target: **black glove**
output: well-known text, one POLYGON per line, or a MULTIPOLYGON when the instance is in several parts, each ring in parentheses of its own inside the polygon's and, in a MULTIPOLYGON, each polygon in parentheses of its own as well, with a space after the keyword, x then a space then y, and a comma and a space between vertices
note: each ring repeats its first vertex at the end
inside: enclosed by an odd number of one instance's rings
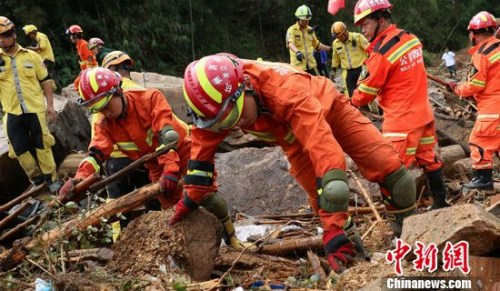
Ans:
POLYGON ((296 59, 300 62, 302 62, 304 60, 304 56, 302 52, 301 51, 297 51, 296 54, 296 59))

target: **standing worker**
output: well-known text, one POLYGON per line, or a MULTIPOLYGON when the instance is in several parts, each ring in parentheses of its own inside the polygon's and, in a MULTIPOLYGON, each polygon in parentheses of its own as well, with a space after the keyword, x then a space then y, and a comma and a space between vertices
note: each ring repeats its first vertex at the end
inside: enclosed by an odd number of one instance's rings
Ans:
POLYGON ((25 49, 17 43, 17 36, 12 22, 4 16, 0 16, 0 98, 6 115, 4 119, 5 132, 9 141, 9 157, 17 159, 31 182, 36 185, 47 182, 52 193, 56 191, 61 187, 57 181, 56 166, 51 148, 55 143, 54 137, 50 134, 47 124, 47 119, 52 120, 57 117, 53 104, 53 82, 50 75, 44 65, 42 57, 33 51, 25 49))
MULTIPOLYGON (((83 39, 83 32, 82 28, 78 25, 72 25, 65 31, 70 37, 70 41, 75 45, 79 59, 79 64, 81 72, 87 68, 95 67, 98 65, 96 60, 94 54, 89 50, 87 41, 83 39)), ((79 75, 74 82, 74 86, 75 90, 78 90, 79 80, 79 75)))
POLYGON ((398 28, 391 21, 391 12, 392 4, 387 0, 374 1, 368 0, 359 0, 356 4, 354 11, 354 17, 355 25, 360 25, 365 36, 371 43, 369 48, 370 54, 369 58, 366 62, 366 71, 361 76, 351 101, 353 105, 360 107, 366 105, 376 98, 384 112, 384 120, 382 128, 383 135, 394 144, 407 168, 415 163, 424 170, 433 199, 431 210, 449 206, 446 201, 447 189, 443 179, 442 168, 442 162, 435 153, 434 148, 437 142, 433 111, 428 98, 428 91, 427 76, 423 58, 422 45, 418 38, 412 34, 398 28))
POLYGON ((443 62, 442 62, 446 67, 447 68, 450 75, 450 78, 456 77, 456 67, 455 54, 447 48, 445 48, 445 51, 442 57, 443 62))
POLYGON ((88 46, 89 50, 91 50, 95 57, 99 65, 104 67, 103 64, 103 60, 107 54, 115 50, 105 47, 104 46, 104 42, 101 38, 93 37, 95 38, 91 38, 88 42, 88 46))
POLYGON ((331 47, 323 44, 317 38, 313 28, 308 25, 312 15, 310 8, 306 5, 302 5, 296 10, 295 15, 297 19, 296 23, 288 28, 286 35, 286 39, 287 47, 290 52, 290 64, 298 67, 315 76, 319 75, 317 68, 317 63, 313 55, 314 50, 325 51, 330 51, 331 47))
POLYGON ((49 72, 53 77, 54 71, 55 60, 54 55, 51 44, 46 34, 39 32, 36 26, 32 24, 24 25, 23 29, 26 35, 32 40, 36 42, 36 46, 29 46, 25 48, 33 50, 36 52, 43 58, 43 61, 49 72))
POLYGON ((307 193, 310 205, 319 216, 324 230, 323 243, 331 268, 338 273, 342 272, 351 262, 357 251, 362 257, 364 249, 355 225, 348 213, 349 196, 345 160, 345 152, 354 160, 363 176, 371 181, 379 183, 391 217, 395 233, 400 233, 403 218, 413 214, 415 207, 415 183, 402 164, 396 151, 367 118, 350 105, 348 98, 337 91, 333 83, 328 78, 312 76, 287 64, 244 60, 224 54, 205 57, 192 63, 186 68, 184 76, 184 95, 195 125, 192 131, 193 143, 188 173, 185 179, 185 196, 178 204, 170 224, 175 223, 191 210, 200 205, 213 211, 223 223, 227 234, 234 234, 234 228, 225 222, 230 222, 225 201, 217 193, 214 156, 218 146, 235 126, 269 142, 277 144, 282 148, 291 165, 291 172, 307 193))
POLYGON ((334 23, 331 28, 332 38, 334 38, 332 46, 332 79, 333 81, 337 69, 342 68, 342 78, 344 86, 347 90, 344 93, 351 97, 357 85, 357 82, 361 73, 363 63, 368 58, 368 54, 366 50, 369 44, 365 37, 359 33, 349 32, 345 23, 339 21, 334 23))
POLYGON ((500 149, 500 40, 494 37, 494 33, 497 26, 494 16, 486 11, 482 11, 475 15, 471 20, 468 26, 469 38, 473 46, 468 52, 472 55, 472 67, 467 81, 457 85, 453 82, 449 83, 449 89, 461 98, 472 97, 477 101, 477 120, 470 136, 469 141, 474 172, 474 176, 470 183, 465 186, 470 189, 481 189, 490 190, 494 189, 492 176, 493 162, 495 152, 498 156, 500 149))

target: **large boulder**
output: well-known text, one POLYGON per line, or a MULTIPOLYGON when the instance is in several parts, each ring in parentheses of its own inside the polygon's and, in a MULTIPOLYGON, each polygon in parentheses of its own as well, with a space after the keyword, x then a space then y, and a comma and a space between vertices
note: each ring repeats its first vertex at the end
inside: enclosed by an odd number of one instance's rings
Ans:
POLYGON ((401 239, 407 243, 413 245, 418 241, 427 245, 430 243, 435 243, 439 250, 444 249, 446 242, 456 243, 462 241, 468 241, 471 255, 485 255, 489 253, 500 249, 500 219, 492 214, 487 212, 480 206, 473 204, 464 204, 411 216, 405 219, 401 239))

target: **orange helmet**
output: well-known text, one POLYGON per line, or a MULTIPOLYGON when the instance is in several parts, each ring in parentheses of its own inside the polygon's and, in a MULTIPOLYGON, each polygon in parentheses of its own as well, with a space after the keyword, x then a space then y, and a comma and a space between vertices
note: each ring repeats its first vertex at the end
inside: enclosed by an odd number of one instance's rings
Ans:
POLYGON ((91 38, 88 42, 88 48, 91 50, 97 46, 100 45, 104 45, 104 40, 103 42, 100 38, 94 37, 95 38, 91 38))
POLYGON ((105 56, 102 62, 102 67, 107 68, 114 65, 118 65, 128 60, 131 64, 129 65, 133 66, 135 62, 131 59, 129 55, 121 51, 112 51, 105 56))
POLYGON ((66 30, 66 34, 74 34, 83 33, 83 32, 82 28, 78 25, 72 25, 66 30))
POLYGON ((85 69, 81 74, 78 88, 80 97, 79 104, 88 107, 92 113, 100 112, 108 103, 114 94, 122 92, 120 85, 121 81, 121 75, 108 69, 98 67, 96 68, 85 69))
POLYGON ((381 10, 385 10, 389 12, 390 12, 390 8, 391 10, 393 6, 388 0, 376 0, 378 1, 370 0, 358 0, 358 1, 355 6, 354 11, 354 21, 355 25, 359 25, 359 23, 362 19, 375 12, 381 10))
POLYGON ((241 59, 231 57, 229 54, 220 54, 205 57, 188 65, 184 74, 184 83, 183 85, 184 97, 188 105, 188 111, 197 127, 213 131, 225 130, 234 126, 240 118, 244 101, 245 85, 241 59))
POLYGON ((13 29, 15 27, 13 23, 7 17, 1 16, 0 17, 0 34, 2 34, 13 29))
POLYGON ((485 11, 482 11, 478 13, 471 19, 467 28, 467 30, 477 30, 490 27, 494 28, 498 27, 494 16, 490 13, 485 11))

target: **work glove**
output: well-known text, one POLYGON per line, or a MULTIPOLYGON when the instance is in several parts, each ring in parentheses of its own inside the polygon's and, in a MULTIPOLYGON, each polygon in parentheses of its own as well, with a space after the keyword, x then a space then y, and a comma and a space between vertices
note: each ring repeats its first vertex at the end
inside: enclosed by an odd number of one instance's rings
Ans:
POLYGON ((354 249, 354 245, 346 235, 345 231, 341 230, 334 230, 326 231, 323 235, 323 243, 327 257, 329 263, 333 271, 338 274, 342 273, 349 265, 353 263, 356 252, 354 249))
POLYGON ((160 188, 164 196, 167 198, 173 195, 177 187, 178 179, 177 175, 169 173, 165 173, 159 178, 160 188))
POLYGON ((175 224, 190 212, 191 209, 185 205, 184 201, 182 198, 176 205, 174 214, 169 220, 168 224, 171 226, 175 224))
POLYGON ((457 85, 457 83, 452 81, 450 82, 448 82, 446 87, 449 92, 454 92, 455 89, 457 85))
POLYGON ((297 51, 296 54, 296 59, 300 62, 302 62, 304 59, 304 55, 301 51, 297 51))
POLYGON ((58 194, 58 198, 60 201, 65 200, 69 200, 70 196, 73 194, 72 192, 76 184, 77 185, 80 181, 81 183, 82 179, 69 178, 59 190, 58 194))

